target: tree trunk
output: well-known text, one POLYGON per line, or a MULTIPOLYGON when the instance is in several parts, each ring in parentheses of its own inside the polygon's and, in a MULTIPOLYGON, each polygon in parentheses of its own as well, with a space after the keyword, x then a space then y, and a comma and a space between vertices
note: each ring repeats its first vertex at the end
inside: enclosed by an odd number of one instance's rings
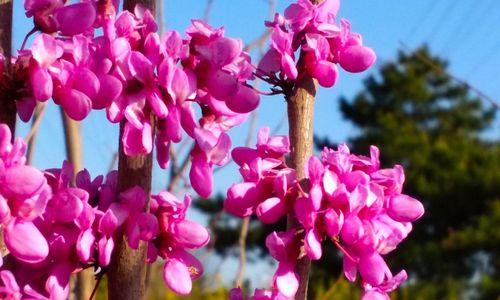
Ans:
MULTIPOLYGON (((13 12, 13 4, 12 0, 2 0, 0 3, 0 51, 5 57, 5 72, 10 73, 11 57, 12 24, 13 12)), ((16 119, 16 108, 14 100, 7 93, 3 92, 1 87, 2 83, 0 81, 0 123, 4 123, 9 127, 12 134, 12 140, 14 140, 16 119)), ((0 230, 0 251, 2 256, 7 254, 8 252, 3 240, 3 226, 0 230)), ((2 78, 4 74, 0 74, 0 78, 2 78)))
MULTIPOLYGON (((0 51, 5 57, 5 72, 9 74, 11 66, 11 54, 12 48, 11 44, 12 36, 12 32, 13 4, 12 0, 2 0, 0 3, 0 51)), ((4 123, 8 125, 12 133, 13 139, 15 134, 16 112, 15 99, 10 98, 8 93, 4 93, 0 87, 0 123, 4 123)))
MULTIPOLYGON (((290 163, 291 167, 295 169, 298 180, 306 191, 308 187, 304 185, 304 180, 306 176, 304 168, 308 159, 313 153, 313 115, 317 84, 315 80, 308 75, 304 67, 303 57, 302 52, 298 64, 299 78, 291 95, 286 95, 288 113, 289 133, 291 145, 290 163)), ((308 285, 311 263, 310 259, 305 255, 297 262, 295 269, 299 277, 299 286, 295 298, 297 300, 307 300, 308 285)), ((287 217, 287 229, 296 228, 302 228, 293 211, 287 217)), ((322 0, 309 0, 314 4, 319 4, 322 0)))
MULTIPOLYGON (((124 299, 137 300, 144 299, 146 292, 146 257, 147 245, 141 242, 138 250, 133 250, 128 246, 122 232, 118 233, 116 237, 113 258, 107 274, 108 278, 108 299, 115 299, 126 300, 124 299)), ((135 186, 140 186, 149 197, 151 190, 152 168, 152 154, 130 157, 126 156, 123 149, 122 140, 125 122, 125 120, 120 123, 119 147, 118 186, 118 193, 135 186)), ((138 3, 149 9, 155 16, 156 0, 125 0, 123 8, 133 12, 134 8, 138 3)), ((152 124, 154 133, 154 121, 152 124)))
MULTIPOLYGON (((313 145, 313 114, 317 82, 307 75, 299 79, 291 95, 287 97, 289 130, 289 134, 291 145, 290 166, 296 170, 297 178, 302 184, 305 178, 305 172, 304 168, 308 158, 312 155, 313 145)), ((310 266, 311 262, 307 256, 304 256, 298 261, 295 269, 299 276, 299 287, 295 299, 299 300, 303 300, 307 299, 307 292, 310 266)), ((301 228, 293 212, 288 215, 287 222, 287 228, 301 228)), ((300 76, 305 74, 304 69, 299 71, 300 76)), ((307 190, 307 186, 302 185, 304 189, 307 190)), ((301 64, 299 61, 299 68, 301 64)))

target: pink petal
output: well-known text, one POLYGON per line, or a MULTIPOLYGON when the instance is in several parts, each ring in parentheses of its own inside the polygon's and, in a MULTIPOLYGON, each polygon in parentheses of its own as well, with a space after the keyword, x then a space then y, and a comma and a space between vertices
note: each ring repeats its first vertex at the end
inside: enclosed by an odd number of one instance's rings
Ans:
POLYGON ((192 163, 189 175, 191 184, 193 188, 202 198, 207 198, 212 194, 213 184, 212 166, 206 161, 206 159, 203 154, 192 154, 192 163))
POLYGON ((28 122, 31 118, 36 107, 36 103, 35 99, 31 97, 26 97, 28 98, 23 98, 17 101, 16 100, 16 104, 17 112, 20 118, 23 122, 28 122))
POLYGON ((65 223, 72 222, 80 215, 83 210, 83 199, 80 197, 84 197, 88 199, 88 193, 83 190, 75 188, 68 188, 57 193, 50 201, 48 206, 53 209, 50 211, 54 213, 54 219, 65 223), (85 195, 80 195, 81 193, 85 193, 85 195))
POLYGON ((46 180, 42 172, 33 167, 25 165, 18 165, 5 170, 3 175, 4 179, 0 179, 1 184, 0 189, 7 198, 14 198, 25 199, 32 196, 46 184, 46 180))
POLYGON ((388 211, 389 216, 395 220, 401 222, 412 222, 420 218, 424 213, 424 208, 421 202, 413 198, 403 194, 399 194, 401 195, 396 195, 390 198, 389 202, 388 211))
POLYGON ((287 210, 283 200, 277 197, 269 198, 257 206, 256 213, 260 221, 266 224, 271 224, 276 222, 282 217, 286 214, 287 210))
POLYGON ((304 243, 306 253, 311 260, 316 260, 320 259, 322 255, 322 251, 320 238, 316 230, 308 230, 306 234, 305 240, 304 243))
POLYGON ((164 169, 168 168, 169 164, 169 159, 170 143, 167 139, 166 141, 162 136, 158 135, 155 140, 156 152, 156 157, 158 164, 160 168, 164 169))
POLYGON ((349 72, 356 73, 365 71, 367 69, 375 63, 376 57, 374 51, 370 48, 358 45, 354 45, 356 46, 351 46, 344 50, 340 52, 339 62, 342 68, 349 72))
POLYGON ((322 61, 318 61, 310 71, 311 72, 311 76, 317 79, 319 84, 324 87, 332 87, 336 82, 338 78, 338 70, 335 64, 331 62, 324 60, 320 60, 322 61))
POLYGON ((90 28, 93 24, 96 17, 96 10, 91 2, 84 2, 80 3, 77 3, 65 6, 56 10, 54 16, 57 21, 59 25, 59 29, 63 35, 75 35, 83 32, 90 28))
POLYGON ((343 259, 343 271, 345 276, 350 282, 354 282, 356 280, 357 272, 357 267, 356 263, 346 256, 344 256, 343 259))
POLYGON ((61 92, 59 97, 60 103, 64 110, 67 115, 74 120, 79 121, 83 120, 90 112, 92 106, 92 102, 89 97, 85 94, 77 90, 73 89, 66 89, 61 92))
POLYGON ((288 79, 292 80, 296 79, 298 75, 298 71, 294 60, 292 56, 285 54, 282 58, 281 62, 283 70, 288 79))
POLYGON ((377 286, 381 284, 384 280, 386 272, 388 268, 385 262, 381 256, 377 253, 373 253, 367 254, 361 256, 359 260, 359 266, 358 266, 360 274, 364 281, 368 283, 373 286, 377 286))
POLYGON ((279 72, 281 68, 281 57, 279 52, 273 48, 270 48, 265 54, 260 61, 258 66, 258 70, 263 72, 265 74, 271 74, 279 72))
POLYGON ((361 300, 390 300, 390 298, 386 293, 382 292, 377 289, 370 289, 372 290, 365 291, 362 295, 361 300))
POLYGON ((255 183, 245 182, 241 183, 234 184, 228 189, 227 193, 227 197, 224 203, 224 209, 228 212, 236 216, 241 217, 245 217, 250 215, 253 213, 253 209, 259 202, 260 198, 260 194, 256 187, 255 183))
POLYGON ((12 135, 9 127, 5 124, 0 123, 0 156, 4 156, 4 153, 10 152, 11 143, 12 135))
POLYGON ((94 244, 95 240, 95 236, 93 235, 92 230, 89 229, 82 232, 79 237, 76 246, 77 253, 79 258, 84 262, 85 262, 89 261, 93 254, 94 244))
POLYGON ((359 240, 362 236, 364 232, 363 225, 359 217, 353 214, 349 214, 345 219, 344 224, 342 228, 341 233, 342 240, 348 244, 352 244, 359 240))
POLYGON ((239 84, 236 78, 230 74, 226 72, 221 71, 217 71, 209 76, 207 80, 207 87, 211 95, 216 98, 220 100, 226 100, 230 97, 234 97, 234 95, 238 92, 239 84))
POLYGON ((231 146, 231 140, 228 134, 224 133, 222 133, 219 137, 219 138, 216 145, 207 153, 209 161, 214 164, 219 165, 223 165, 228 161, 229 157, 229 153, 231 146))
POLYGON ((260 97, 256 91, 249 87, 244 85, 240 84, 236 94, 228 97, 226 101, 228 108, 237 113, 246 113, 250 112, 254 110, 258 107, 260 101, 260 97))
POLYGON ((342 212, 337 213, 336 211, 332 209, 328 209, 325 214, 324 217, 324 223, 326 231, 329 237, 333 238, 334 237, 338 236, 340 232, 343 225, 344 218, 342 212))
POLYGON ((128 65, 130 70, 131 75, 143 83, 149 83, 153 81, 154 72, 154 67, 150 61, 140 52, 136 51, 132 51, 129 57, 128 65))
POLYGON ((49 247, 45 238, 34 224, 31 222, 16 218, 5 227, 4 234, 5 243, 9 251, 19 260, 29 263, 37 263, 43 261, 47 256, 49 252, 49 247))
POLYGON ((73 88, 80 91, 85 94, 90 98, 93 99, 97 96, 100 89, 100 82, 96 75, 91 71, 89 69, 83 68, 74 75, 76 79, 73 83, 73 88))
POLYGON ((110 105, 113 100, 116 100, 123 90, 123 86, 120 80, 113 76, 109 75, 104 75, 99 78, 100 83, 100 87, 99 92, 96 97, 92 101, 92 107, 95 109, 102 109, 110 105))
POLYGON ((153 90, 155 91, 150 91, 147 95, 147 99, 156 116, 159 118, 166 118, 169 113, 169 112, 165 103, 161 96, 160 91, 158 90, 153 90))
POLYGON ((234 161, 241 167, 244 163, 248 163, 259 157, 259 155, 258 151, 250 148, 244 147, 237 147, 232 150, 231 155, 234 161))
POLYGON ((31 85, 35 99, 42 102, 47 100, 52 97, 53 91, 53 83, 52 78, 46 69, 38 66, 32 68, 30 75, 30 79, 31 85))
POLYGON ((63 48, 59 44, 55 38, 50 35, 42 33, 35 38, 31 47, 31 51, 34 58, 42 68, 48 67, 54 63, 57 59, 63 55, 63 48))
POLYGON ((178 294, 183 295, 187 295, 191 292, 192 286, 192 280, 187 266, 183 263, 177 259, 173 258, 168 258, 164 265, 163 274, 163 278, 168 287, 173 291, 178 294))
POLYGON ((111 257, 114 247, 114 241, 112 238, 108 238, 104 236, 99 240, 98 245, 98 259, 100 266, 108 266, 111 261, 111 257))
POLYGON ((122 139, 125 154, 129 156, 142 155, 152 152, 152 136, 151 127, 149 123, 145 123, 142 130, 136 128, 127 122, 124 128, 124 133, 122 139))
POLYGON ((299 284, 299 279, 297 275, 293 270, 293 266, 287 263, 280 263, 276 272, 275 277, 276 285, 279 291, 285 296, 290 298, 294 297, 297 291, 299 284))
POLYGON ((199 224, 188 220, 180 220, 182 221, 175 222, 171 224, 171 228, 174 238, 175 242, 185 248, 194 249, 202 247, 208 243, 210 239, 210 236, 207 229, 199 224))

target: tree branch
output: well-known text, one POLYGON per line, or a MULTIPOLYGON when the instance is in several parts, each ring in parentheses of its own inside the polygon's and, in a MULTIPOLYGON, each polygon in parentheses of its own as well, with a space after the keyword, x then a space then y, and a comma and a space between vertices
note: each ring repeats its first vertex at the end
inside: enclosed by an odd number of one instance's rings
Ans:
MULTIPOLYGON (((299 79, 290 95, 286 96, 288 108, 289 135, 291 144, 290 165, 296 172, 297 178, 302 185, 302 188, 307 191, 307 187, 305 183, 306 176, 304 167, 313 150, 313 115, 316 91, 317 83, 304 71, 302 54, 299 63, 299 74, 307 74, 299 79)), ((299 300, 303 300, 307 299, 307 294, 310 266, 310 259, 305 255, 297 261, 295 270, 299 276, 299 287, 295 299, 299 300)), ((287 221, 287 229, 302 228, 292 211, 288 216, 287 221)))
MULTIPOLYGON (((11 0, 0 0, 0 53, 4 55, 5 59, 5 66, 4 70, 5 74, 0 74, 0 78, 5 82, 0 82, 0 123, 4 123, 9 126, 12 134, 13 140, 15 135, 16 113, 16 108, 15 101, 7 90, 1 88, 5 83, 9 84, 8 79, 6 82, 5 78, 9 78, 11 74, 11 57, 12 47, 11 43, 12 37, 13 2, 12 0, 11 0)), ((1 66, 0 70, 3 69, 1 66)))
MULTIPOLYGON (((122 231, 116 234, 115 246, 112 260, 107 273, 108 279, 108 299, 115 299, 126 300, 124 299, 137 300, 144 299, 146 292, 146 259, 147 245, 142 241, 136 251, 128 247, 122 231)), ((126 120, 120 122, 119 149, 118 180, 118 192, 123 192, 135 186, 141 187, 148 196, 148 202, 144 209, 147 210, 149 205, 149 196, 151 191, 152 171, 152 153, 130 157, 125 154, 122 143, 122 139, 126 120)), ((125 0, 123 8, 133 12, 135 5, 140 4, 150 10, 154 16, 156 12, 156 0, 125 0)), ((153 128, 152 132, 156 131, 153 118, 151 118, 153 128)))

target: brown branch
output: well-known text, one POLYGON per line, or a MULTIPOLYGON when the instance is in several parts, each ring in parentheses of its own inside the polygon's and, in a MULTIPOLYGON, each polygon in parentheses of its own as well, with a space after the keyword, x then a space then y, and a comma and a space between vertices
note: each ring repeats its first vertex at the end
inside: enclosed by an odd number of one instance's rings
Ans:
POLYGON ((114 170, 115 168, 116 163, 117 165, 118 159, 118 152, 115 152, 112 157, 111 161, 108 168, 108 173, 114 170))
MULTIPOLYGON (((5 77, 9 76, 11 67, 11 51, 13 8, 13 0, 0 0, 0 53, 4 55, 5 59, 5 66, 0 67, 0 71, 4 67, 5 74, 0 74, 0 79, 3 81, 5 77)), ((16 119, 16 108, 14 100, 8 95, 10 94, 2 90, 2 82, 0 82, 0 123, 4 123, 9 127, 12 134, 12 140, 14 140, 16 119)), ((7 254, 8 252, 3 240, 3 229, 0 229, 0 251, 2 256, 7 254)))
POLYGON ((167 0, 156 0, 157 2, 157 13, 158 29, 158 33, 160 36, 160 38, 163 34, 165 30, 165 26, 164 13, 163 14, 164 9, 164 5, 166 1, 167 0))
POLYGON ((244 51, 249 52, 257 48, 261 48, 264 47, 268 40, 271 34, 271 31, 268 29, 266 29, 258 38, 248 44, 244 47, 244 51))
POLYGON ((27 144, 27 155, 26 153, 27 160, 27 164, 31 165, 33 160, 35 146, 36 142, 36 138, 38 131, 39 126, 41 122, 45 109, 45 103, 37 103, 37 105, 35 109, 33 118, 30 130, 28 134, 25 139, 25 141, 27 144))
POLYGON ((250 218, 251 217, 245 217, 242 221, 239 239, 239 263, 237 276, 235 282, 235 286, 240 288, 243 284, 247 259, 246 258, 246 240, 248 233, 250 218))
POLYGON ((0 74, 0 77, 4 82, 0 82, 0 122, 8 125, 12 133, 13 140, 15 135, 16 113, 16 108, 15 101, 9 93, 1 87, 5 83, 5 78, 10 76, 11 71, 12 33, 13 5, 13 0, 0 0, 0 53, 4 55, 5 59, 5 74, 0 74))
MULTIPOLYGON (((316 91, 317 83, 303 70, 302 57, 299 60, 299 74, 305 75, 297 81, 295 87, 290 95, 286 95, 288 110, 289 134, 291 144, 290 165, 296 172, 297 178, 301 183, 303 189, 307 191, 307 186, 304 184, 306 176, 304 168, 308 158, 312 155, 313 147, 313 115, 316 91)), ((307 294, 310 266, 311 262, 305 254, 298 260, 295 270, 299 276, 299 287, 295 299, 299 300, 303 300, 307 299, 307 294)), ((288 214, 287 225, 287 229, 302 228, 297 219, 293 212, 288 214)))
MULTIPOLYGON (((270 29, 266 29, 262 34, 253 41, 249 43, 244 47, 244 51, 249 52, 257 48, 261 48, 260 49, 264 48, 271 34, 271 30, 270 29)), ((276 10, 277 0, 268 0, 269 4, 268 17, 269 19, 273 19, 276 10)))
MULTIPOLYGON (((248 233, 249 227, 250 217, 246 217, 242 220, 239 238, 239 263, 238 270, 235 282, 235 287, 241 287, 243 284, 244 278, 247 259, 246 258, 246 240, 248 233)), ((245 144, 246 147, 250 147, 253 139, 254 132, 256 131, 257 123, 257 114, 255 110, 251 115, 250 123, 245 144)))
MULTIPOLYGON (((309 158, 313 153, 313 120, 314 106, 317 86, 317 82, 309 76, 305 69, 303 52, 301 54, 298 63, 299 76, 290 95, 286 95, 289 129, 289 135, 291 147, 290 160, 290 165, 296 172, 297 179, 300 183, 305 191, 309 191, 306 183, 305 164, 309 158)), ((309 277, 311 262, 307 255, 302 255, 297 262, 295 270, 299 277, 299 286, 295 298, 297 300, 306 300, 307 298, 309 277)), ((287 215, 287 229, 302 229, 293 211, 287 215)), ((318 4, 321 0, 310 0, 314 4, 318 4)), ((304 235, 303 231, 300 235, 304 235)))
POLYGON ((29 132, 28 133, 25 138, 25 142, 29 144, 31 141, 35 136, 36 135, 42 120, 42 118, 45 112, 45 107, 46 107, 45 103, 39 103, 36 108, 34 114, 32 125, 29 132))
MULTIPOLYGON (((171 179, 167 188, 168 191, 171 192, 175 190, 180 181, 184 176, 184 174, 188 167, 190 163, 190 157, 189 153, 188 153, 180 166, 178 167, 174 166, 177 164, 172 164, 172 174, 171 179)), ((172 155, 173 153, 175 158, 175 154, 173 151, 172 155)))
MULTIPOLYGON (((128 247, 122 231, 116 234, 115 246, 112 260, 107 273, 108 279, 108 299, 115 299, 126 300, 124 299, 137 300, 145 299, 146 291, 146 259, 147 245, 142 241, 136 251, 128 247)), ((121 142, 126 120, 120 122, 119 149, 118 178, 118 192, 123 192, 135 186, 140 186, 149 197, 151 191, 152 169, 152 153, 130 157, 126 156, 121 142)), ((156 12, 156 0, 125 0, 124 5, 124 9, 132 11, 137 4, 141 4, 152 12, 153 16, 156 12)), ((153 118, 152 121, 153 133, 155 130, 155 126, 153 118)), ((148 203, 144 209, 147 210, 149 205, 148 203)))
POLYGON ((210 14, 212 10, 214 2, 214 0, 207 0, 207 3, 205 7, 203 18, 204 21, 207 22, 209 21, 210 14))

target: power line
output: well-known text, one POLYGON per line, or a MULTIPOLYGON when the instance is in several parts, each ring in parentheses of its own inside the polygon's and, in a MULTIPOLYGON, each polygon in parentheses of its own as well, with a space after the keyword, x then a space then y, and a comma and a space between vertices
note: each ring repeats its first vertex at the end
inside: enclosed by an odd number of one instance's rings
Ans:
POLYGON ((445 26, 445 25, 449 19, 450 20, 453 13, 457 6, 457 2, 453 0, 449 2, 449 3, 445 8, 441 15, 439 17, 437 21, 437 24, 434 26, 435 30, 431 31, 431 35, 426 39, 430 42, 432 42, 433 38, 438 35, 438 34, 445 26))
POLYGON ((450 45, 456 45, 457 43, 454 44, 455 38, 461 34, 461 33, 467 29, 466 25, 464 24, 468 24, 467 20, 470 15, 470 10, 471 12, 476 5, 477 5, 475 1, 469 1, 470 6, 466 7, 465 12, 460 19, 462 21, 457 23, 458 24, 449 36, 447 40, 444 43, 444 47, 442 51, 442 53, 446 53, 449 49, 450 45))
POLYGON ((430 12, 434 10, 436 6, 436 4, 440 1, 430 0, 427 5, 423 11, 423 12, 417 20, 414 25, 411 29, 406 36, 406 40, 408 40, 413 37, 415 36, 415 35, 421 27, 427 20, 430 15, 430 12))
POLYGON ((440 73, 444 74, 448 76, 457 82, 466 86, 472 91, 476 93, 479 97, 491 103, 496 109, 500 109, 500 104, 494 99, 486 94, 481 90, 477 88, 471 84, 467 81, 461 78, 456 76, 442 68, 441 66, 437 65, 426 57, 417 52, 412 49, 406 44, 403 42, 399 42, 405 50, 406 49, 405 53, 408 54, 412 53, 418 59, 423 63, 434 69, 436 71, 440 73))
MULTIPOLYGON (((482 24, 484 27, 484 22, 481 22, 488 13, 497 2, 498 4, 497 0, 493 0, 489 2, 484 6, 483 6, 481 10, 474 10, 475 14, 470 16, 469 22, 467 22, 467 26, 464 26, 465 31, 464 29, 462 36, 457 36, 457 40, 463 41, 459 44, 467 44, 463 42, 472 36, 472 33, 477 30, 481 26, 474 26, 474 24, 482 24)), ((455 51, 461 48, 457 47, 456 46, 455 51)))

